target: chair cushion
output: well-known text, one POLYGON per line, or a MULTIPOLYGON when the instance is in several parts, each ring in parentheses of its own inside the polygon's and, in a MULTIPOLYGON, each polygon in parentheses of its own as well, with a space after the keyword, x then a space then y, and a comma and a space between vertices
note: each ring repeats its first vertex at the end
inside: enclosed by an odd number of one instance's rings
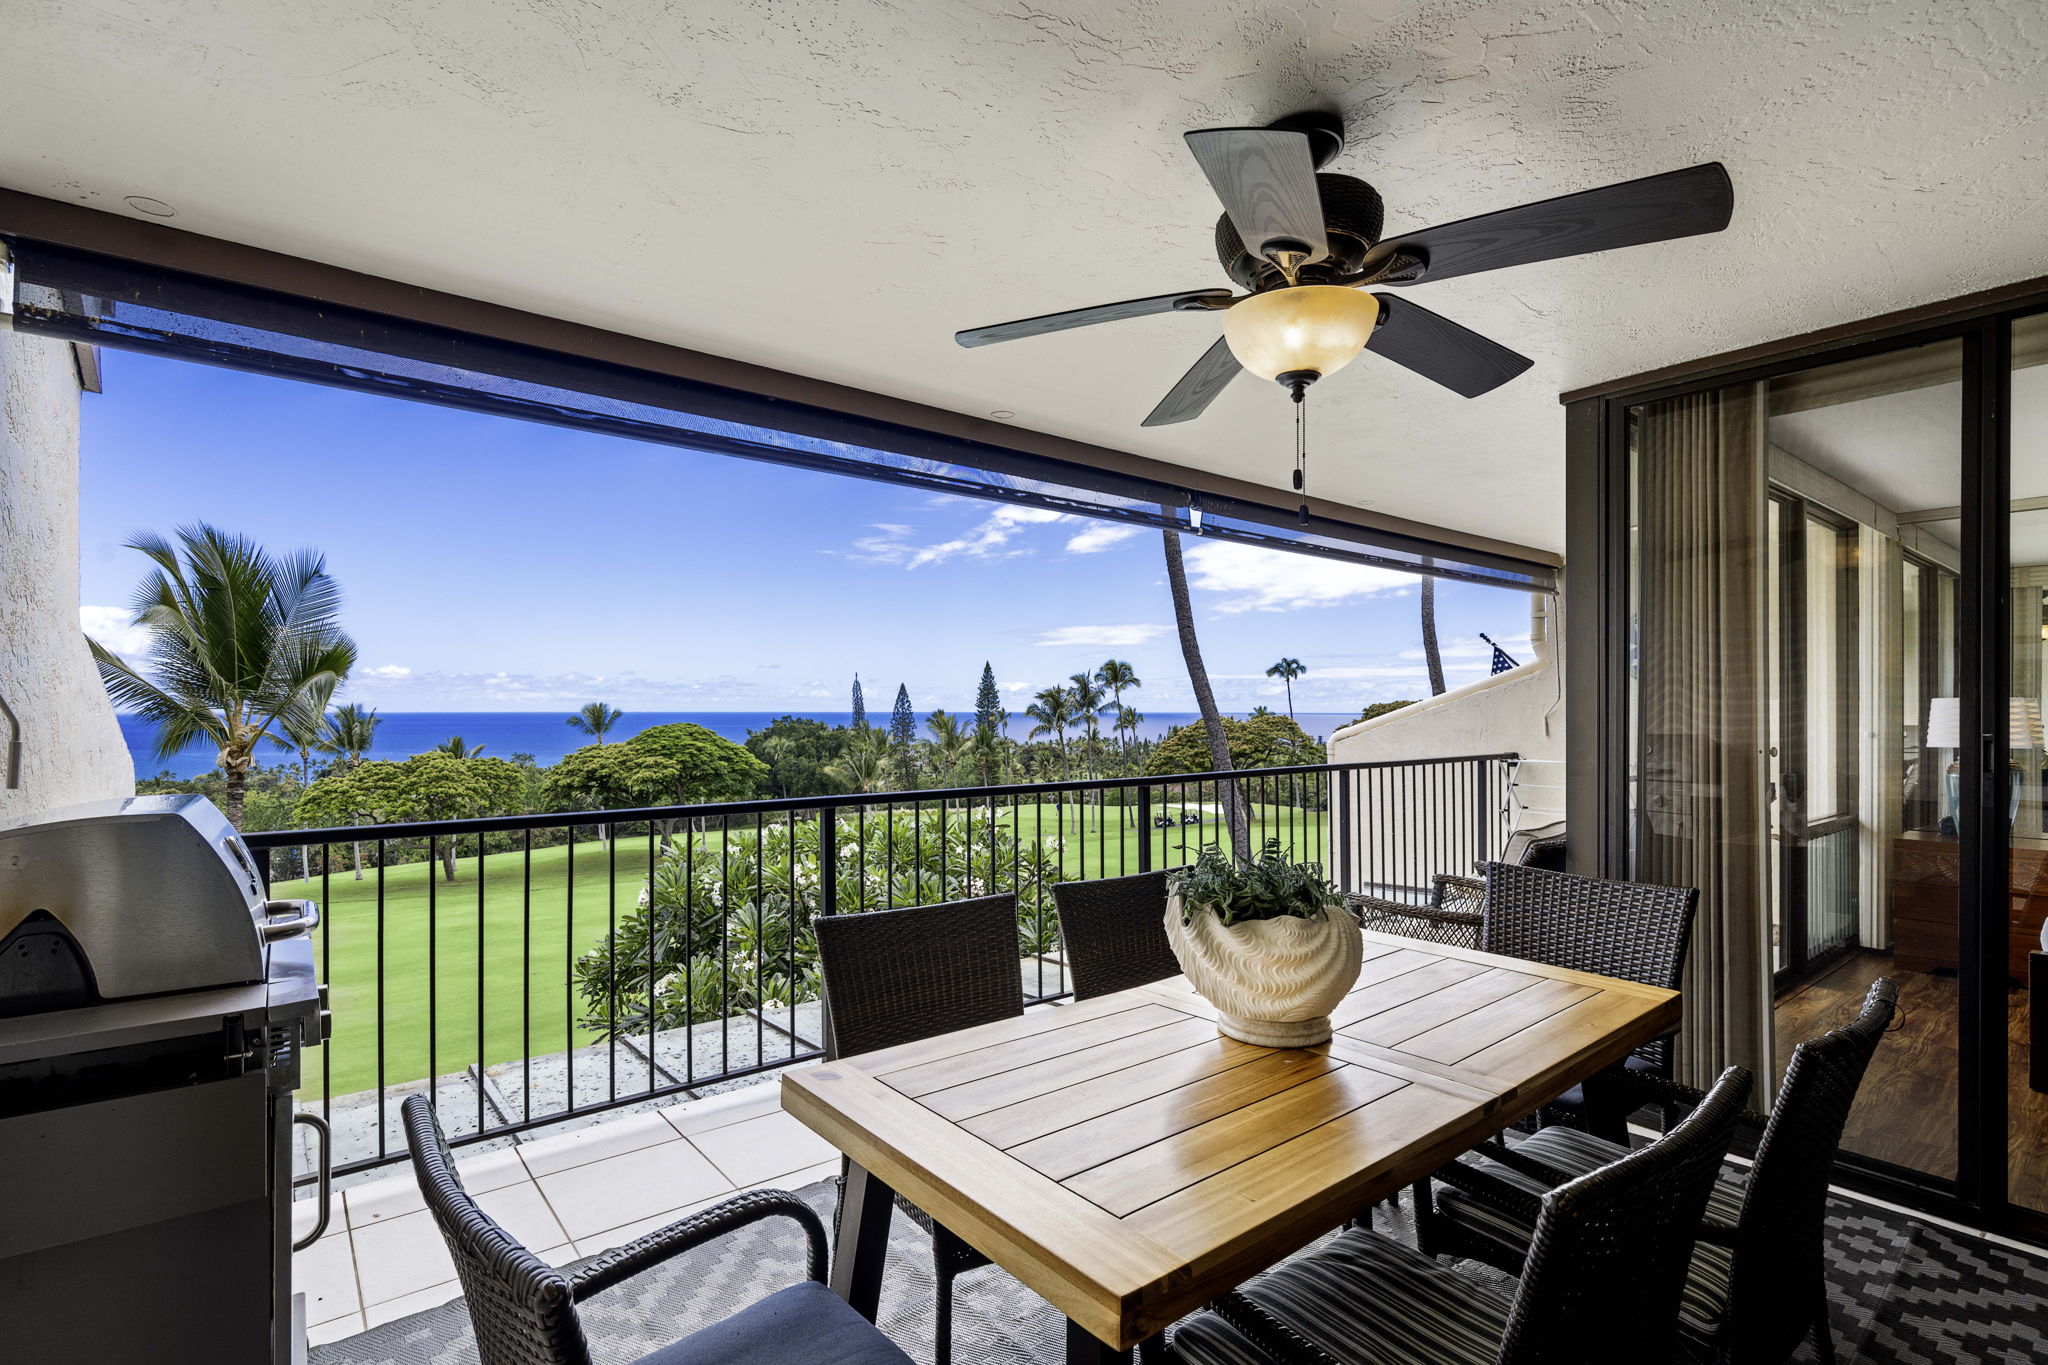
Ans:
MULTIPOLYGON (((1364 1230, 1351 1230, 1313 1252, 1257 1277, 1240 1292, 1339 1359, 1382 1365, 1492 1365, 1497 1359, 1512 1303, 1485 1285, 1404 1245, 1364 1230)), ((1271 1365, 1272 1357, 1214 1313, 1203 1312, 1185 1321, 1172 1337, 1175 1352, 1194 1365, 1271 1365)))
MULTIPOLYGON (((1680 1326, 1691 1336, 1710 1338, 1719 1331, 1727 1311, 1733 1254, 1729 1248, 1702 1242, 1696 1244, 1680 1309, 1680 1326)), ((1436 1204, 1441 1215, 1465 1231, 1492 1242, 1510 1263, 1526 1254, 1533 1229, 1510 1214, 1486 1204, 1453 1187, 1439 1183, 1435 1185, 1436 1204)), ((1626 1149, 1570 1127, 1551 1125, 1515 1144, 1512 1150, 1574 1177, 1590 1172, 1626 1156, 1626 1149)), ((1723 1174, 1709 1197, 1707 1216, 1711 1221, 1734 1227, 1742 1212, 1744 1185, 1723 1174)), ((1504 1181, 1539 1195, 1547 1188, 1542 1182, 1483 1157, 1471 1164, 1504 1181)))
POLYGON ((761 1299, 721 1322, 702 1329, 641 1359, 637 1365, 782 1365, 799 1360, 817 1365, 910 1365, 910 1357, 824 1285, 807 1280, 761 1299))

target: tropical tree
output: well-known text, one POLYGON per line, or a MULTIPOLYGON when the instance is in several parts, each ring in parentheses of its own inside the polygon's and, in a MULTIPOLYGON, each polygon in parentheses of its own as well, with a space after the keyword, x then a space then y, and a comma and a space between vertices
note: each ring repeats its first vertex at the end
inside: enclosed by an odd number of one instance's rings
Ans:
MULTIPOLYGON (((813 923, 824 907, 825 871, 820 857, 821 820, 801 818, 725 832, 718 858, 680 843, 658 860, 639 906, 620 915, 616 929, 575 963, 576 987, 587 1011, 581 1025, 604 1037, 624 1037, 818 999, 820 988, 813 923)), ((837 847, 874 849, 874 856, 838 858, 833 888, 840 914, 1011 891, 1016 895, 1019 954, 1048 952, 1058 945, 1050 890, 1061 877, 1056 838, 1015 837, 1008 819, 984 808, 947 812, 930 808, 841 814, 834 819, 837 847)))
MULTIPOLYGON (((1231 770, 1240 770, 1314 764, 1324 761, 1324 749, 1291 718, 1270 712, 1241 720, 1227 716, 1221 720, 1229 748, 1231 770)), ((1148 775, 1161 776, 1210 770, 1213 758, 1208 748, 1205 727, 1198 723, 1173 728, 1153 749, 1145 769, 1148 775)))
POLYGON ((827 775, 850 791, 868 793, 887 790, 892 765, 888 736, 882 731, 866 727, 851 732, 841 755, 824 769, 827 775))
MULTIPOLYGON (((284 733, 283 738, 273 736, 271 742, 296 751, 299 765, 299 789, 302 794, 310 785, 312 755, 322 743, 330 724, 326 708, 336 680, 329 680, 309 693, 309 702, 318 703, 318 712, 297 711, 282 718, 280 726, 284 733)), ((305 877, 311 877, 310 846, 302 844, 300 848, 300 874, 305 877)))
POLYGON ((1083 670, 1070 676, 1070 693, 1075 713, 1084 730, 1083 752, 1088 760, 1089 776, 1096 776, 1095 762, 1100 752, 1099 724, 1102 711, 1110 704, 1109 699, 1092 674, 1083 670))
MULTIPOLYGON (((753 795, 769 773, 767 765, 749 751, 696 724, 678 723, 652 727, 615 746, 591 745, 574 750, 552 769, 543 787, 545 799, 557 809, 616 809, 633 806, 672 806, 741 800, 753 795)), ((655 820, 664 847, 669 846, 676 820, 655 820)))
POLYGON ((856 731, 865 731, 868 727, 862 686, 856 672, 853 680, 851 694, 851 728, 856 731))
MULTIPOLYGON (((327 773, 315 782, 300 802, 299 815, 312 823, 336 825, 359 822, 364 816, 375 822, 403 822, 471 818, 504 813, 517 809, 525 793, 526 777, 516 765, 497 758, 460 757, 438 749, 400 761, 366 761, 327 773)), ((445 880, 455 881, 457 841, 454 837, 429 839, 429 856, 441 857, 445 880)))
POLYGON ((993 780, 992 774, 999 772, 1005 760, 1010 742, 1000 731, 993 727, 977 726, 971 733, 968 742, 968 754, 980 773, 982 785, 990 785, 993 780))
POLYGON ((467 745, 462 736, 456 734, 435 748, 433 752, 442 753, 458 759, 477 758, 483 755, 486 745, 480 744, 473 747, 467 745))
MULTIPOLYGON (((335 707, 315 745, 317 751, 334 757, 342 767, 360 764, 373 745, 379 718, 376 711, 354 702, 335 707)), ((363 880, 362 843, 357 841, 352 844, 352 867, 354 880, 363 880)))
POLYGON ((1432 695, 1440 695, 1447 690, 1438 639, 1435 604, 1436 580, 1433 575, 1423 575, 1420 587, 1420 617, 1423 648, 1432 695))
POLYGON ((1290 719, 1294 714, 1291 691, 1291 684, 1293 679, 1303 676, 1308 671, 1299 660, 1289 657, 1284 657, 1264 671, 1267 677, 1279 677, 1286 687, 1287 709, 1290 719))
POLYGON ((1059 757, 1063 780, 1069 775, 1066 730, 1075 720, 1072 695, 1066 688, 1048 687, 1035 694, 1033 700, 1025 709, 1024 715, 1035 722, 1028 737, 1053 736, 1059 757))
POLYGON ((1125 768, 1129 767, 1129 745, 1135 738, 1135 727, 1126 727, 1123 718, 1127 712, 1133 715, 1137 714, 1125 706, 1123 695, 1127 689, 1135 690, 1143 685, 1130 662, 1113 659, 1106 660, 1096 671, 1095 680, 1109 691, 1118 734, 1125 761, 1125 768))
POLYGON ((927 717, 926 724, 931 736, 930 747, 940 786, 949 785, 950 776, 967 754, 971 732, 962 725, 960 717, 938 708, 927 717))
POLYGON ((782 797, 821 795, 844 789, 842 784, 828 774, 828 769, 842 756, 853 732, 813 718, 786 715, 775 718, 765 729, 750 732, 744 747, 767 765, 769 788, 782 797))
POLYGON ((576 714, 566 718, 566 724, 584 734, 594 737, 599 745, 605 745, 605 737, 624 717, 622 713, 602 702, 586 703, 576 714))
POLYGON ((345 766, 362 762, 366 754, 374 745, 374 738, 380 719, 376 711, 354 702, 336 707, 328 718, 326 726, 315 746, 319 752, 335 757, 345 766))
POLYGON ((203 737, 217 746, 226 817, 240 828, 248 774, 258 745, 291 726, 310 725, 356 660, 356 645, 339 626, 340 593, 321 556, 308 550, 275 557, 248 539, 199 523, 177 530, 178 547, 156 535, 140 535, 130 545, 156 564, 133 598, 133 624, 148 630, 147 675, 96 641, 90 644, 103 683, 117 708, 143 716, 155 727, 154 757, 166 759, 203 737))
MULTIPOLYGON (((1162 528, 1164 557, 1178 640, 1202 722, 1213 771, 1229 771, 1232 767, 1228 740, 1200 651, 1178 530, 1172 523, 1172 508, 1161 504, 1169 523, 1162 528)), ((1251 854, 1248 814, 1236 782, 1219 782, 1219 792, 1235 858, 1249 861, 1251 854)))
POLYGON ((914 789, 917 785, 915 745, 916 733, 915 713, 905 684, 899 684, 899 689, 894 702, 888 729, 889 743, 901 788, 905 790, 914 789))

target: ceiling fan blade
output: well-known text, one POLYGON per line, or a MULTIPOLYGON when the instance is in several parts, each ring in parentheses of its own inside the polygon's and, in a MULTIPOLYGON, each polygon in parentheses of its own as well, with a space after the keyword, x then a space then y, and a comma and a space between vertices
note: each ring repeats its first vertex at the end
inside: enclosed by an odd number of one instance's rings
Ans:
POLYGON ((973 347, 1101 323, 1174 311, 1187 304, 1190 311, 1202 311, 1230 299, 1233 295, 1229 289, 1201 289, 1086 307, 956 332, 955 341, 963 347, 973 347), (1192 300, 1215 301, 1211 304, 1194 304, 1192 300))
MULTIPOLYGON (((1360 270, 1369 275, 1403 252, 1425 258, 1428 266, 1416 279, 1432 281, 1507 267, 1719 231, 1727 226, 1733 211, 1732 182, 1721 163, 1710 163, 1542 201, 1382 240, 1365 257, 1360 270)), ((1412 282, 1389 278, 1387 285, 1412 282)))
POLYGON ((1484 394, 1522 373, 1532 365, 1532 360, 1406 299, 1378 295, 1385 315, 1365 349, 1470 398, 1484 394))
POLYGON ((1219 338, 1186 373, 1143 421, 1142 425, 1150 427, 1183 422, 1200 416, 1212 401, 1241 369, 1226 340, 1219 338))
POLYGON ((1263 258, 1274 243, 1290 243, 1309 252, 1302 263, 1320 260, 1328 255, 1323 215, 1309 137, 1302 132, 1264 128, 1228 128, 1188 132, 1183 136, 1249 252, 1263 258))

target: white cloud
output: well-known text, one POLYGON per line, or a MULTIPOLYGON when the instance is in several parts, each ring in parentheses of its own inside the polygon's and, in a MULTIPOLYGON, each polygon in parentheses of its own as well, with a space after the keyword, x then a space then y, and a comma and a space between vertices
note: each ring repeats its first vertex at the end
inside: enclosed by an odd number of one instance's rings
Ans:
POLYGON ((957 537, 924 547, 912 543, 914 528, 898 523, 876 523, 870 528, 879 534, 858 538, 850 551, 833 552, 858 561, 896 565, 912 569, 963 555, 978 558, 1004 557, 1029 553, 1027 549, 1012 547, 1010 543, 1025 526, 1079 520, 1071 515, 1048 509, 1008 505, 997 508, 992 514, 957 537))
POLYGON ((1030 682, 1018 681, 1000 683, 1000 687, 1003 692, 1014 694, 1020 694, 1034 691, 1033 686, 1030 682))
POLYGON ((1099 522, 1070 537, 1065 546, 1066 553, 1077 555, 1101 552, 1143 533, 1143 528, 1107 522, 1099 522))
POLYGON ((82 605, 79 610, 80 623, 84 633, 118 655, 133 656, 145 652, 150 641, 150 633, 147 629, 130 624, 133 614, 129 609, 109 606, 82 605))
POLYGON ((1166 626, 1154 624, 1125 624, 1119 625, 1069 626, 1042 632, 1034 643, 1039 646, 1083 647, 1119 647, 1143 645, 1165 631, 1166 626))
POLYGON ((413 675, 413 670, 408 666, 392 664, 388 664, 357 670, 351 673, 351 681, 366 681, 395 682, 409 680, 413 675))
POLYGON ((1188 549, 1186 556, 1192 570, 1191 583, 1195 588, 1226 595, 1216 608, 1227 615, 1255 610, 1279 612, 1335 605, 1357 598, 1402 594, 1412 588, 1416 578, 1403 572, 1227 541, 1207 541, 1188 549))

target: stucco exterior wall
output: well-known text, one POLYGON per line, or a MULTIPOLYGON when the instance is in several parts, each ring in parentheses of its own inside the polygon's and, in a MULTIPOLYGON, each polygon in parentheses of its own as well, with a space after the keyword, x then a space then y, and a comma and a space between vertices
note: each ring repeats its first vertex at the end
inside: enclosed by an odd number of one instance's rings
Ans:
POLYGON ((18 787, 8 789, 5 778, 6 720, 0 713, 0 820, 18 818, 46 808, 133 793, 133 767, 79 625, 79 376, 70 344, 17 333, 0 316, 0 694, 20 724, 22 746, 18 787))
POLYGON ((1555 643, 1554 600, 1535 596, 1532 614, 1532 661, 1520 667, 1334 732, 1329 743, 1331 762, 1346 763, 1446 757, 1512 752, 1521 755, 1514 782, 1516 828, 1535 828, 1565 818, 1565 733, 1561 667, 1555 643))

